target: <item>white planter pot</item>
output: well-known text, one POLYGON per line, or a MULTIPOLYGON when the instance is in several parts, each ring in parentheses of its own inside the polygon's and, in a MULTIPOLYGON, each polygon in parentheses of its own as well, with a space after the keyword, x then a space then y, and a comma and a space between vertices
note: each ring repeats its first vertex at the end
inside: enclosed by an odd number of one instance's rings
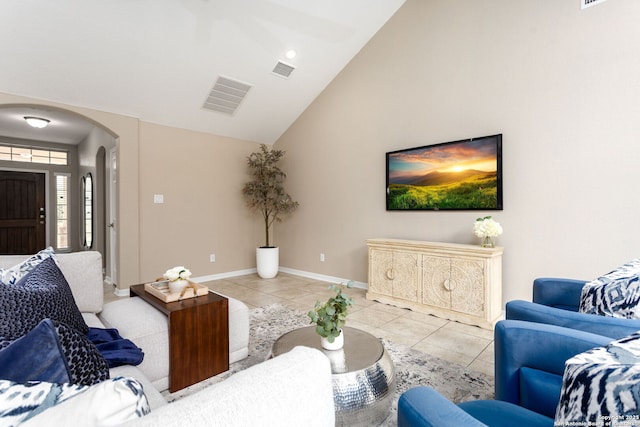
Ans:
POLYGON ((260 277, 266 279, 274 278, 277 275, 279 267, 279 247, 268 247, 262 248, 260 247, 256 249, 257 272, 260 277))
POLYGON ((344 344, 344 335, 341 330, 339 335, 335 339, 333 343, 329 342, 327 338, 321 337, 321 343, 322 347, 326 350, 339 350, 343 348, 344 344))
POLYGON ((179 293, 188 285, 188 281, 183 279, 178 279, 180 280, 170 281, 169 284, 169 289, 171 293, 179 293))

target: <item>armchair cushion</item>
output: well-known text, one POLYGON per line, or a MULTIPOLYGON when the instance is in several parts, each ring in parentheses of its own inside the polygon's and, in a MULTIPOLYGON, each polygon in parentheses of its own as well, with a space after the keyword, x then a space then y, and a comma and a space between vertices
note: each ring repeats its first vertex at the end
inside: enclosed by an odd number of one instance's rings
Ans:
POLYGON ((584 285, 581 294, 579 311, 583 313, 631 319, 640 319, 640 279, 640 259, 635 259, 600 277, 584 285))
POLYGON ((577 355, 566 362, 560 401, 556 415, 556 422, 562 425, 637 425, 640 405, 640 332, 613 342, 603 347, 598 347, 577 355))

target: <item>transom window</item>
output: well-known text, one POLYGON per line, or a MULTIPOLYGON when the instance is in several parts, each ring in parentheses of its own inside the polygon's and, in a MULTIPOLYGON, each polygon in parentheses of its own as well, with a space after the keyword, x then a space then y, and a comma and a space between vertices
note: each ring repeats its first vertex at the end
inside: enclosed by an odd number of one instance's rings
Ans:
POLYGON ((0 145, 0 160, 9 161, 33 163, 59 165, 67 165, 68 152, 64 151, 60 151, 26 147, 21 147, 6 145, 0 145))

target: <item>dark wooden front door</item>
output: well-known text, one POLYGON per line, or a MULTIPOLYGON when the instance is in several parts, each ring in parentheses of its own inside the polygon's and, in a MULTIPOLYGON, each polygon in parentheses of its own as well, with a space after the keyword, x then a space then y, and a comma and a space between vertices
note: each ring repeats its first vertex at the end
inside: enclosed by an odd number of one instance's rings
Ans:
POLYGON ((45 232, 46 228, 45 205, 45 174, 39 173, 0 171, 0 254, 33 254, 44 248, 46 243, 45 232))

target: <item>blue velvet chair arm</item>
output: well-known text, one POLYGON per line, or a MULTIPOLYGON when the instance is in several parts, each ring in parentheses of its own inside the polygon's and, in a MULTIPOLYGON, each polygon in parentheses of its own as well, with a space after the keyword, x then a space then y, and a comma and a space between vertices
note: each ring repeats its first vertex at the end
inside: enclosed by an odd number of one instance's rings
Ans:
POLYGON ((431 388, 422 386, 410 389, 402 394, 398 402, 398 427, 422 426, 427 427, 487 427, 486 425, 477 420, 450 401, 431 388))
POLYGON ((560 308, 572 311, 578 311, 580 303, 580 298, 582 289, 586 281, 573 279, 551 278, 539 278, 534 280, 533 287, 533 302, 552 307, 560 308))
POLYGON ((401 395, 398 404, 398 427, 526 427, 553 427, 553 419, 506 402, 491 400, 470 401, 455 405, 430 387, 422 386, 407 391, 401 395))
POLYGON ((505 320, 498 323, 495 328, 495 398, 521 406, 552 418, 560 395, 561 380, 565 361, 571 357, 594 347, 604 345, 611 341, 611 338, 567 328, 515 320, 505 320), (542 385, 536 389, 535 380, 542 377, 545 379, 537 382, 542 385), (521 382, 527 375, 534 380, 527 379, 527 385, 521 382), (532 368, 529 372, 522 373, 522 368, 532 368), (558 378, 554 381, 549 381, 553 376, 558 378), (545 399, 539 399, 543 394, 545 399))
POLYGON ((625 337, 639 330, 640 330, 640 319, 630 319, 618 318, 575 312, 547 306, 526 301, 516 300, 507 303, 505 313, 506 319, 532 322, 560 326, 617 339, 625 337))

